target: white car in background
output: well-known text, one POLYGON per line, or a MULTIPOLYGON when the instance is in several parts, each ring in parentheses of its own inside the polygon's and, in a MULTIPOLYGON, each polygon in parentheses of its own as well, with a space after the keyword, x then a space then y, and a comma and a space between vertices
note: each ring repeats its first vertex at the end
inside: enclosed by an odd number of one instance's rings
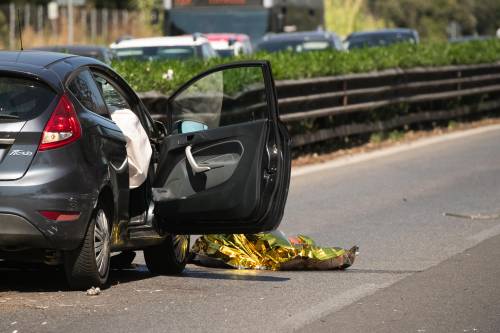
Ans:
POLYGON ((134 39, 125 39, 111 44, 110 47, 114 52, 116 57, 120 60, 131 59, 146 61, 163 60, 181 60, 193 58, 206 59, 217 57, 217 52, 211 46, 207 38, 203 35, 196 34, 189 35, 166 37, 138 38, 134 39))
POLYGON ((250 54, 253 52, 251 41, 249 36, 244 34, 224 33, 210 33, 204 35, 208 40, 213 48, 217 52, 220 57, 229 57, 250 54))

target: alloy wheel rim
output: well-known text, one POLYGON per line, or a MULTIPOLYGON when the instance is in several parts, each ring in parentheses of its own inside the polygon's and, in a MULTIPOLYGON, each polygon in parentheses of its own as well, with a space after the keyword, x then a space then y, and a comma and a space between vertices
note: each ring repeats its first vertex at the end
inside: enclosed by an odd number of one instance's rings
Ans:
POLYGON ((107 218, 103 210, 101 209, 97 212, 96 219, 94 230, 94 245, 96 264, 99 274, 103 278, 106 274, 108 269, 110 253, 110 239, 109 226, 107 218))
POLYGON ((174 235, 173 238, 173 243, 174 253, 177 261, 180 263, 184 262, 187 256, 189 243, 189 235, 174 235))

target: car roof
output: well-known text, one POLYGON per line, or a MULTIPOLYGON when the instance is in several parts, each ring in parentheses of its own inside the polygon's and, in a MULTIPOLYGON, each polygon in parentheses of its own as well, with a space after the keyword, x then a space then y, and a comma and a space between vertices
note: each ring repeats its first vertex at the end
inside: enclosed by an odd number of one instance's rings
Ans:
POLYGON ((145 47, 172 46, 195 46, 203 44, 209 42, 206 38, 202 36, 190 35, 184 35, 182 36, 158 37, 142 38, 130 39, 124 40, 118 43, 111 44, 111 48, 122 48, 145 47))
POLYGON ((278 33, 274 33, 266 34, 261 41, 291 40, 320 40, 329 39, 333 37, 338 36, 334 32, 322 31, 304 31, 300 32, 294 32, 278 33))
POLYGON ((63 60, 67 58, 73 57, 73 55, 66 54, 53 52, 35 51, 27 50, 29 51, 0 51, 0 63, 13 63, 19 65, 26 65, 44 68, 47 68, 51 64, 55 62, 63 60))
POLYGON ((230 33, 209 33, 203 35, 211 42, 225 41, 234 40, 241 42, 251 39, 248 35, 244 34, 230 33))
POLYGON ((348 38, 352 37, 361 36, 371 35, 386 34, 408 33, 412 34, 416 33, 416 30, 411 29, 407 28, 393 28, 391 29, 385 29, 373 30, 367 31, 355 32, 349 35, 348 38))
POLYGON ((37 47, 31 48, 31 50, 50 51, 55 50, 59 50, 64 49, 64 50, 85 51, 98 51, 105 50, 108 48, 107 47, 99 45, 56 45, 52 46, 47 46, 37 47))
POLYGON ((57 90, 62 90, 62 81, 77 68, 81 66, 91 65, 105 67, 109 67, 96 59, 69 54, 61 53, 31 50, 25 51, 0 51, 0 71, 5 71, 33 77, 43 80, 57 90))

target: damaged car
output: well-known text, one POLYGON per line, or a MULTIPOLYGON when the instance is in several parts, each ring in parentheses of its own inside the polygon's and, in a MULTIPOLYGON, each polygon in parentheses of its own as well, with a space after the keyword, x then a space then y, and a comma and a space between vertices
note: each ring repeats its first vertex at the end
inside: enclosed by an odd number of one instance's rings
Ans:
POLYGON ((188 258, 190 234, 236 233, 255 233, 276 229, 282 218, 290 180, 290 140, 286 129, 279 119, 277 100, 270 64, 264 61, 241 62, 219 66, 194 77, 170 96, 164 110, 163 122, 155 121, 132 88, 108 66, 94 59, 73 55, 33 51, 1 51, 0 56, 0 260, 34 262, 64 266, 69 285, 76 289, 103 286, 108 281, 111 255, 116 252, 143 250, 147 266, 153 274, 178 274, 184 270, 188 258))

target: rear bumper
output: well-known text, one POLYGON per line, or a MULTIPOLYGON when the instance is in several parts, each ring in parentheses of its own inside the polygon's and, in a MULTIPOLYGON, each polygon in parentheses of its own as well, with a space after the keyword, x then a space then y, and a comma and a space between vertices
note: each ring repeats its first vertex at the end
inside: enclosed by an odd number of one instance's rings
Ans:
POLYGON ((21 179, 10 181, 0 181, 0 250, 14 251, 28 249, 72 250, 78 247, 82 242, 93 210, 97 201, 99 190, 96 177, 90 173, 76 154, 71 149, 60 149, 35 156, 32 166, 21 179), (79 219, 72 221, 54 221, 44 218, 39 212, 44 211, 80 212, 79 219))
POLYGON ((18 250, 29 248, 50 248, 51 246, 46 237, 26 219, 16 215, 0 213, 0 224, 1 228, 0 237, 0 248, 18 250))

